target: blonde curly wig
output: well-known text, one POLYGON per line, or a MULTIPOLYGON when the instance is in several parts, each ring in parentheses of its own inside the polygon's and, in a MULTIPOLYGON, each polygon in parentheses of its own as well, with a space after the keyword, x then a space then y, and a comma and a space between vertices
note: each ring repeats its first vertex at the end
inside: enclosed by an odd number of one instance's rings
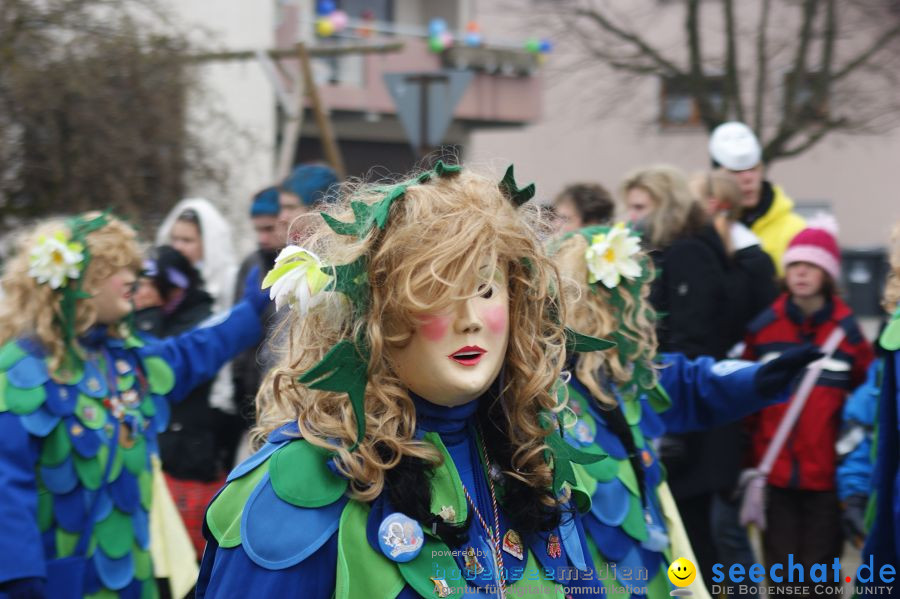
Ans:
MULTIPOLYGON (((67 238, 72 235, 65 220, 54 220, 41 223, 22 236, 15 256, 7 263, 2 282, 4 296, 0 306, 0 344, 25 336, 34 336, 48 352, 52 372, 60 368, 66 355, 66 350, 63 333, 60 323, 62 293, 45 284, 40 284, 29 273, 29 254, 41 236, 49 236, 62 231, 67 238)), ((136 271, 141 269, 141 257, 134 230, 128 225, 113 217, 108 217, 108 224, 86 235, 86 242, 91 258, 83 277, 83 291, 90 295, 96 292, 102 282, 122 268, 130 268, 136 271)), ((96 314, 91 302, 81 298, 76 305, 74 332, 79 335, 96 323, 96 314)), ((84 214, 85 219, 96 217, 99 213, 84 214)))
MULTIPOLYGON (((258 438, 285 423, 296 420, 303 437, 315 445, 338 452, 338 468, 351 482, 352 495, 362 500, 372 500, 384 489, 385 473, 407 456, 436 465, 440 458, 432 446, 413 439, 416 417, 413 403, 391 366, 391 349, 405 346, 417 325, 417 316, 441 311, 455 301, 471 296, 479 281, 479 266, 487 261, 506 271, 509 291, 510 334, 505 363, 505 386, 499 398, 507 422, 498 423, 514 449, 508 474, 534 488, 549 489, 553 476, 545 458, 547 429, 540 425, 540 412, 558 409, 554 389, 564 361, 565 336, 555 289, 559 289, 559 274, 543 252, 539 240, 540 214, 527 206, 517 209, 498 188, 497 180, 466 171, 410 185, 404 196, 394 202, 384 231, 374 227, 363 240, 336 234, 315 214, 315 230, 303 245, 331 265, 347 264, 365 254, 371 295, 367 313, 354 316, 343 294, 332 293, 302 318, 294 311, 290 316, 279 366, 267 377, 257 398, 258 438), (317 363, 339 340, 365 337, 370 351, 365 399, 366 435, 352 453, 357 428, 347 395, 305 388, 296 379, 317 363)), ((385 185, 359 184, 345 186, 342 199, 326 211, 340 221, 353 221, 349 200, 372 204, 385 197, 385 185)))

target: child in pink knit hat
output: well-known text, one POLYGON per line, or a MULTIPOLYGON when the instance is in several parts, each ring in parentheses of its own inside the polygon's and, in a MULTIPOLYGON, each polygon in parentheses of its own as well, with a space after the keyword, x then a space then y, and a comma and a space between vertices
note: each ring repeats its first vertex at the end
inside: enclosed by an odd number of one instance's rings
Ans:
MULTIPOLYGON (((845 338, 825 364, 820 376, 768 477, 766 516, 768 524, 763 539, 766 564, 787 564, 791 554, 794 563, 802 563, 808 572, 815 563, 831 563, 842 551, 841 512, 835 482, 837 459, 835 444, 839 434, 842 409, 848 394, 864 380, 867 368, 873 357, 873 349, 861 332, 850 309, 836 292, 840 274, 840 253, 836 238, 836 224, 832 218, 814 219, 792 239, 783 255, 786 291, 764 312, 750 324, 744 358, 766 361, 793 347, 811 343, 820 347, 836 327, 844 328, 845 338)), ((789 404, 785 403, 766 408, 748 420, 751 437, 751 461, 756 466, 765 453, 789 404)))

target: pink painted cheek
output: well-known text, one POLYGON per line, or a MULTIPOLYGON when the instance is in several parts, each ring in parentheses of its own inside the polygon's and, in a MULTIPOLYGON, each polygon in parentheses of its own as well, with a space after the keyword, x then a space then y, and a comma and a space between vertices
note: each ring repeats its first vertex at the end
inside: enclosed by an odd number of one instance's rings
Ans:
POLYGON ((482 317, 489 331, 495 334, 502 334, 506 332, 508 327, 508 308, 504 305, 485 308, 482 313, 482 317))
POLYGON ((434 342, 441 340, 445 336, 450 324, 450 316, 427 316, 419 326, 418 330, 426 340, 434 342))

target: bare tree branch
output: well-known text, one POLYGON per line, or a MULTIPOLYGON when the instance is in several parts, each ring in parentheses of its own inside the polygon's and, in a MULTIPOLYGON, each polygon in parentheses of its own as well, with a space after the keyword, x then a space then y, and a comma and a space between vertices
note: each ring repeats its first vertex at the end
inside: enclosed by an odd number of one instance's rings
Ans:
POLYGON ((699 18, 700 0, 685 0, 686 6, 685 30, 687 35, 689 51, 689 71, 688 86, 690 93, 697 104, 701 119, 710 130, 720 121, 709 100, 708 84, 703 67, 701 40, 699 29, 699 18))
POLYGON ((843 79, 867 62, 883 49, 889 43, 896 38, 900 36, 900 19, 898 19, 898 23, 883 33, 867 48, 859 53, 855 58, 851 60, 834 74, 833 79, 836 82, 843 79))
POLYGON ((765 91, 767 86, 768 70, 767 37, 771 4, 771 0, 762 0, 760 19, 756 41, 756 81, 754 99, 754 130, 763 131, 764 119, 765 91))
POLYGON ((738 67, 737 34, 736 30, 733 0, 723 0, 724 15, 726 31, 726 71, 723 116, 728 116, 730 105, 734 104, 734 112, 738 121, 745 121, 744 101, 741 94, 740 73, 738 67))
POLYGON ((581 8, 576 8, 575 12, 576 16, 588 18, 604 30, 620 40, 633 46, 658 66, 663 71, 673 75, 685 74, 674 63, 663 56, 646 41, 635 33, 623 29, 610 21, 601 11, 581 8))

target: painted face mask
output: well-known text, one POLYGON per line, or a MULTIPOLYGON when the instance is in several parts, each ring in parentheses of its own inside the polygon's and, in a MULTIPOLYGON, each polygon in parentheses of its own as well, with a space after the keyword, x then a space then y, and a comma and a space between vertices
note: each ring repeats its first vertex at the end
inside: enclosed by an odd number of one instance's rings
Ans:
POLYGON ((397 376, 410 391, 437 405, 454 406, 469 402, 483 394, 500 373, 505 357, 509 334, 509 302, 506 278, 499 270, 495 276, 478 284, 474 296, 457 300, 442 313, 420 316, 420 323, 405 346, 392 350, 391 356, 397 376))

